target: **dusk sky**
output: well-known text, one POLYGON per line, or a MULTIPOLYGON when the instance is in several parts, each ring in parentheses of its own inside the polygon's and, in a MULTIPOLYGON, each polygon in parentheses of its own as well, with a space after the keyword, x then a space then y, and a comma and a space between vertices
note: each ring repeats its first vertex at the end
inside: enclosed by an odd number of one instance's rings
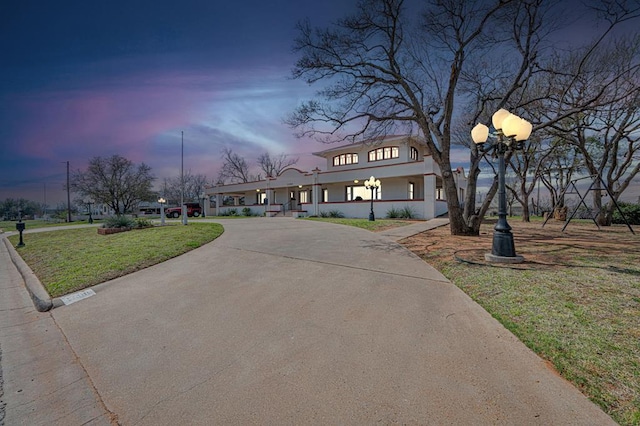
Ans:
POLYGON ((0 10, 0 51, 3 57, 0 72, 0 200, 10 197, 23 197, 54 206, 65 199, 66 160, 70 162, 71 170, 84 170, 91 157, 119 154, 137 163, 143 162, 151 166, 158 188, 162 178, 180 176, 180 133, 184 131, 184 169, 214 179, 219 171, 221 150, 227 146, 242 155, 251 163, 265 150, 273 154, 285 153, 300 157, 299 168, 309 170, 325 163, 310 153, 329 147, 312 141, 296 139, 292 130, 281 122, 302 101, 311 98, 317 88, 289 78, 296 58, 291 49, 296 33, 295 24, 308 16, 313 25, 323 26, 345 15, 355 7, 355 0, 188 0, 180 2, 162 0, 146 1, 38 1, 3 1, 0 10))
POLYGON ((315 89, 288 77, 296 59, 291 51, 297 22, 309 16, 315 24, 322 25, 345 15, 353 6, 353 2, 340 0, 157 1, 5 1, 0 8, 0 51, 3 57, 0 72, 0 200, 10 197, 23 197, 43 202, 46 190, 47 203, 52 205, 65 199, 66 161, 70 162, 71 170, 84 169, 91 157, 119 154, 137 163, 146 162, 158 178, 179 176, 180 170, 180 133, 184 131, 184 169, 214 178, 219 170, 219 154, 224 147, 232 148, 252 162, 263 152, 294 154, 300 157, 300 168, 312 168, 323 163, 309 154, 327 147, 308 140, 298 140, 282 121, 302 100, 311 97, 315 89))

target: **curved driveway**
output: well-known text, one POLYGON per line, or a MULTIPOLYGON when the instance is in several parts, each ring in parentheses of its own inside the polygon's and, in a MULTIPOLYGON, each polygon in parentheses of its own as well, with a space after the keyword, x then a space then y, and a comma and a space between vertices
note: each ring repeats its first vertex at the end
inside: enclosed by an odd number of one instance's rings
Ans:
POLYGON ((443 276, 404 248, 380 235, 352 227, 284 218, 262 218, 249 220, 220 220, 226 232, 212 243, 164 263, 95 287, 97 295, 51 312, 61 328, 105 404, 123 425, 233 424, 608 424, 613 421, 568 383, 553 373, 543 362, 443 276))

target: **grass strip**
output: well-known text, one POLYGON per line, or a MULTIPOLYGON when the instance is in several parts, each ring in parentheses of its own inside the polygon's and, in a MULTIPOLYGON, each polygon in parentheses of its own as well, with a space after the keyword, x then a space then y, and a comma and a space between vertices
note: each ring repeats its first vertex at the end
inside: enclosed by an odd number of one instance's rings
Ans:
MULTIPOLYGON (((217 238, 223 231, 222 225, 212 223, 193 223, 188 226, 170 225, 136 230, 108 235, 98 235, 96 228, 73 229, 29 234, 25 239, 25 246, 18 249, 19 253, 42 283, 52 297, 57 297, 134 272, 141 269, 157 264, 201 246, 217 238)), ((15 235, 8 238, 13 245, 17 244, 19 237, 15 235)))
POLYGON ((402 243, 436 268, 512 332, 526 345, 553 365, 555 369, 622 425, 640 425, 640 238, 623 227, 615 226, 598 231, 593 224, 572 223, 563 234, 559 229, 561 222, 540 228, 540 224, 527 224, 512 222, 518 254, 525 256, 525 263, 517 266, 484 263, 484 253, 491 251, 492 228, 483 225, 480 237, 452 237, 447 229, 437 229, 406 239, 402 243))
POLYGON ((377 231, 409 225, 417 221, 406 220, 386 219, 377 219, 374 221, 370 221, 367 219, 343 218, 330 218, 308 217, 303 220, 312 220, 332 223, 353 226, 375 232, 377 231))

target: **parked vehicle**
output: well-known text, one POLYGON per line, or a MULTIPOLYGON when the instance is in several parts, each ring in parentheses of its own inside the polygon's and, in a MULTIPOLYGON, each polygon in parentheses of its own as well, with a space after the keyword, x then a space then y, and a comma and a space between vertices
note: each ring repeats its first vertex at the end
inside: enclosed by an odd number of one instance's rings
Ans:
MULTIPOLYGON (((185 203, 187 210, 187 217, 199 217, 202 213, 202 207, 197 203, 185 203)), ((174 207, 165 209, 165 216, 168 218, 178 218, 182 213, 182 206, 174 207)))

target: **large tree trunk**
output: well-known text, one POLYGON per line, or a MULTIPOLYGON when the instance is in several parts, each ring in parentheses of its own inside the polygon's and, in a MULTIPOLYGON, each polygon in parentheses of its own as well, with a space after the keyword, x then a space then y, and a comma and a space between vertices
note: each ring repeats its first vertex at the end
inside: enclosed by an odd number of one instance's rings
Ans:
POLYGON ((530 217, 529 200, 527 196, 524 197, 524 201, 522 204, 522 222, 530 222, 530 217))
POLYGON ((450 223, 450 231, 452 235, 479 235, 479 225, 477 231, 470 227, 468 225, 464 218, 463 210, 461 207, 458 196, 458 189, 450 169, 442 172, 443 187, 445 192, 450 223))

